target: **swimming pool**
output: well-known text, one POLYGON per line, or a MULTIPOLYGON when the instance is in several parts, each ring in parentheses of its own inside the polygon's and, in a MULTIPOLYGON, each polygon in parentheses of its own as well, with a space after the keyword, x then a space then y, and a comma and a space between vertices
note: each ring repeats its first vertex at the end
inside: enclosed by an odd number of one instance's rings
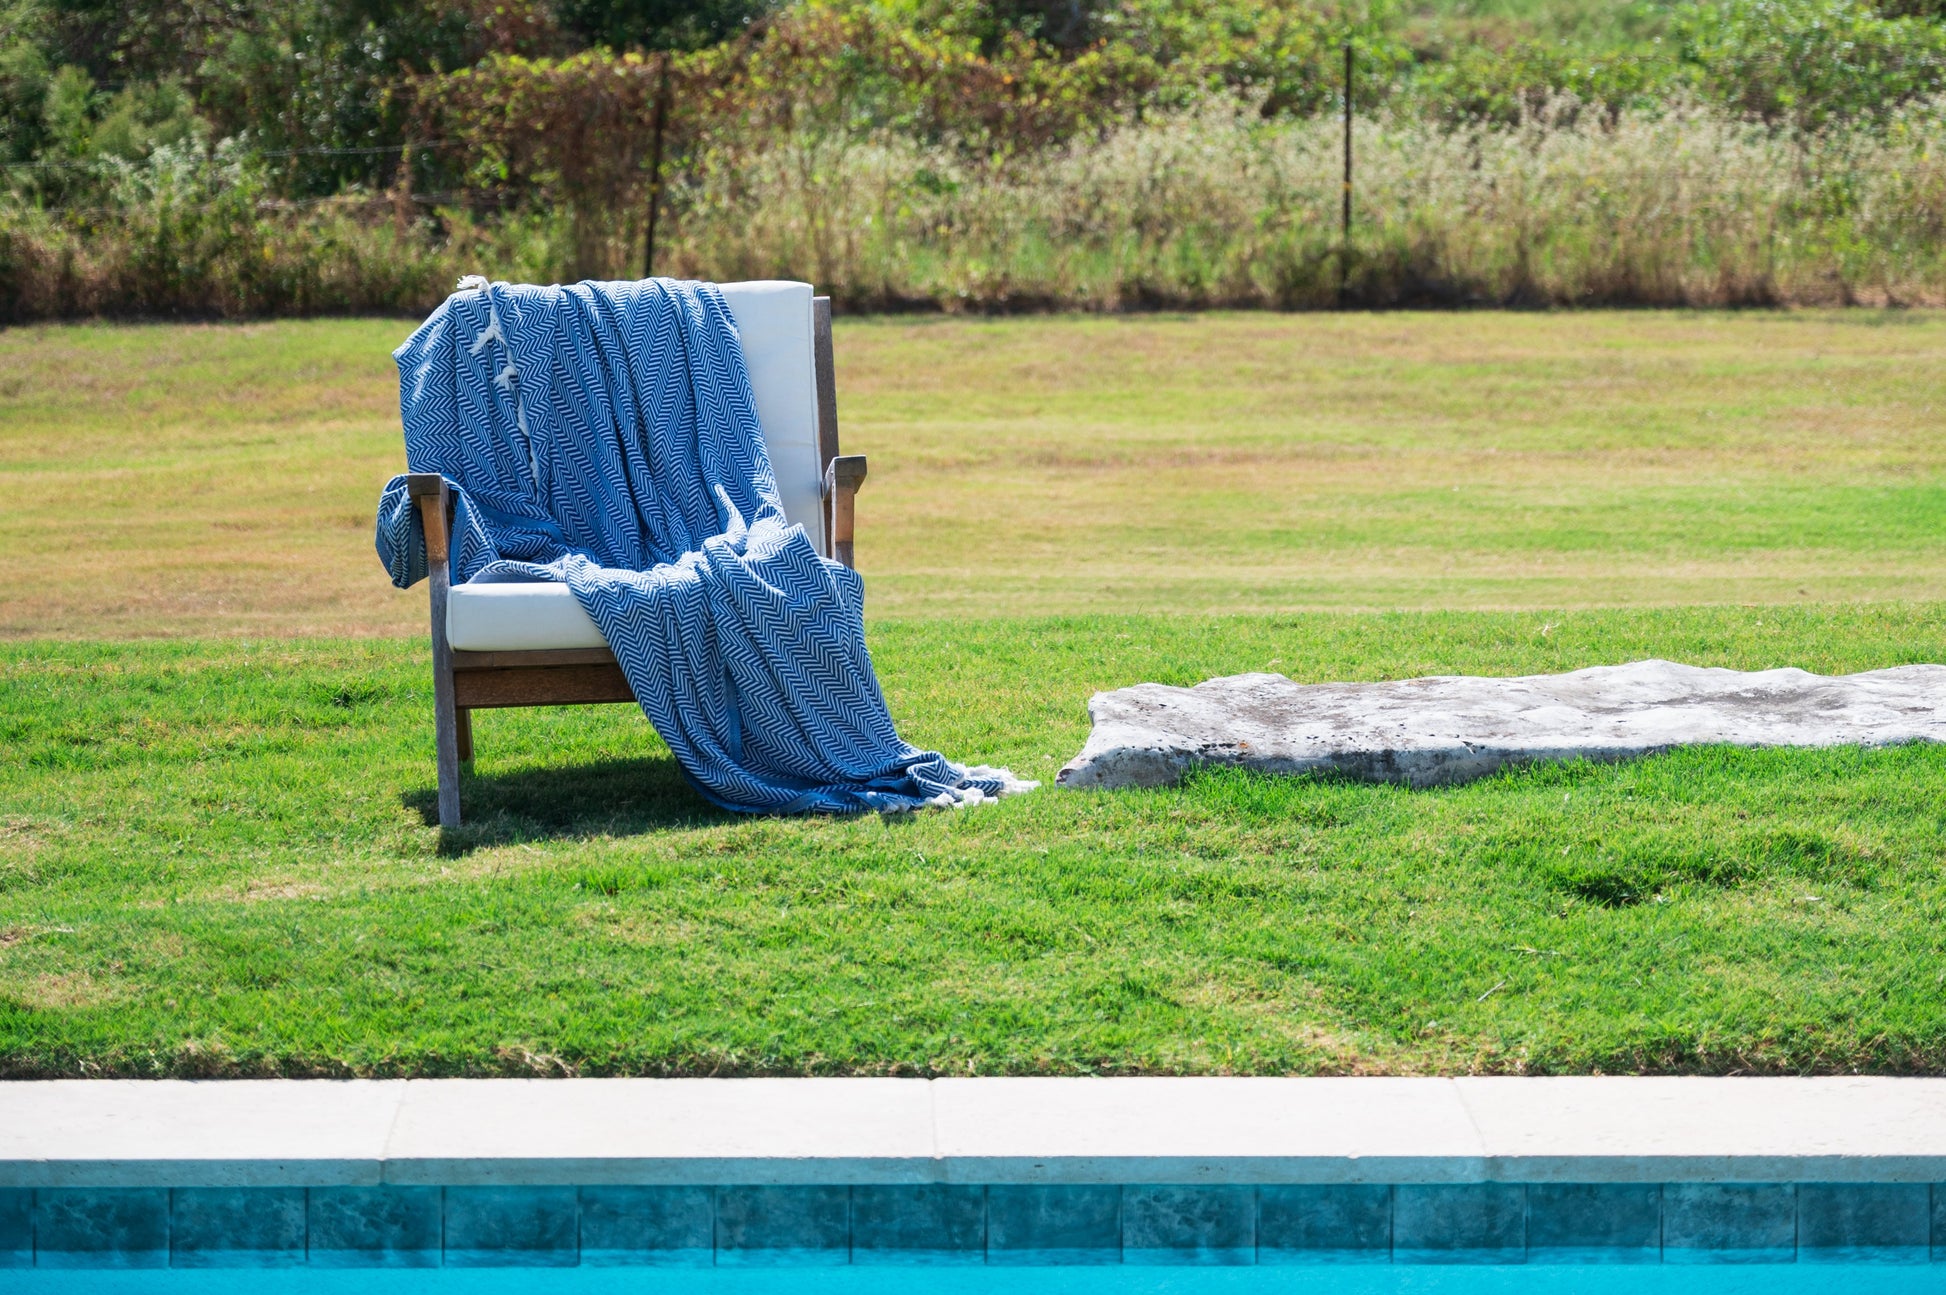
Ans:
POLYGON ((1946 1295, 1946 1080, 1082 1080, 82 1082, 0 1085, 0 1293, 49 1291, 514 1291, 823 1292, 925 1289, 1018 1295, 1126 1291, 1929 1291, 1946 1295))

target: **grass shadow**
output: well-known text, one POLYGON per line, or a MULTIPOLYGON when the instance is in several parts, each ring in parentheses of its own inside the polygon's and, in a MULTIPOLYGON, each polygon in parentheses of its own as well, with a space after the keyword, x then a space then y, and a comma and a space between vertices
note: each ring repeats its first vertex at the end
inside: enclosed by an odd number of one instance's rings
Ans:
MULTIPOLYGON (((457 855, 490 845, 604 835, 632 835, 651 831, 710 826, 738 817, 709 803, 691 787, 674 758, 665 754, 580 764, 536 765, 483 775, 462 773, 462 827, 441 835, 440 853, 457 855)), ((405 791, 400 800, 429 826, 438 824, 436 786, 405 791)))

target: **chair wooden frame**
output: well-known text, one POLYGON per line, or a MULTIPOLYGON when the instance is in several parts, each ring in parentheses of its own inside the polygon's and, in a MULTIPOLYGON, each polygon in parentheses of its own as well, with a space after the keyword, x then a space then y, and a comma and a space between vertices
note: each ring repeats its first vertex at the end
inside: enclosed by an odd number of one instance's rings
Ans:
MULTIPOLYGON (((632 703, 636 700, 616 659, 607 648, 488 651, 455 650, 449 645, 446 625, 449 584, 450 522, 453 498, 444 478, 438 473, 415 473, 408 476, 408 489, 420 509, 428 556, 439 823, 443 829, 457 828, 461 824, 460 771, 473 760, 471 713, 475 709, 568 704, 632 703)), ((866 457, 840 455, 829 297, 813 299, 814 364, 827 557, 854 566, 853 542, 856 494, 867 474, 866 457)))

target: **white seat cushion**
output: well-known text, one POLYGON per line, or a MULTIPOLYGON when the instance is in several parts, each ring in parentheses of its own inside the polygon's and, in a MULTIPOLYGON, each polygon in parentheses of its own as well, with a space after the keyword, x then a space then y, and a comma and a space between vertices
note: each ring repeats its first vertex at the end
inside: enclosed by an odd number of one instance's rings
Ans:
POLYGON ((597 648, 606 646, 604 637, 565 583, 469 583, 450 590, 447 612, 447 633, 451 648, 475 651, 504 651, 567 648, 597 648))
MULTIPOLYGON (((811 284, 787 281, 757 281, 719 285, 739 329, 760 424, 788 520, 801 524, 815 547, 824 552, 811 284)), ((495 651, 603 647, 606 641, 566 585, 546 583, 466 584, 450 590, 446 626, 450 646, 458 650, 495 651)))

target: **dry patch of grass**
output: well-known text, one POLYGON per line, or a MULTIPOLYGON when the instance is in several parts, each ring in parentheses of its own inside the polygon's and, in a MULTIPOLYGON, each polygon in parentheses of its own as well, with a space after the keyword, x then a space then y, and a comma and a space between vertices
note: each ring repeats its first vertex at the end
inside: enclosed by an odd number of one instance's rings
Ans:
POLYGON ((45 844, 45 826, 36 820, 25 816, 7 815, 0 817, 0 864, 24 869, 45 844))
POLYGON ((259 878, 250 878, 224 896, 240 903, 255 903, 322 898, 328 894, 327 888, 319 883, 259 878))
MULTIPOLYGON (((1946 597, 1946 557, 1933 540, 1946 518, 1946 446, 1936 434, 1946 376, 1946 314, 1845 312, 1302 315, 840 321, 838 363, 846 447, 872 456, 858 548, 875 616, 1431 606, 1519 607, 1946 597)), ((0 636, 362 635, 422 632, 423 596, 391 591, 370 549, 377 488, 403 465, 390 349, 410 328, 404 320, 322 320, 258 325, 34 328, 0 333, 0 479, 15 505, 0 513, 0 636)))
POLYGON ((1229 608, 1570 605, 1939 596, 1946 572, 1926 538, 1940 518, 1943 451, 1931 431, 1946 352, 1935 318, 1887 324, 1881 316, 1589 314, 1538 316, 1332 316, 1060 321, 1061 345, 1002 324, 876 321, 846 338, 863 371, 874 442, 874 509, 859 548, 879 609, 1229 608))
POLYGON ((16 991, 21 1002, 30 1010, 61 1011, 101 1007, 112 1003, 120 994, 113 985, 103 983, 87 973, 69 972, 65 973, 42 973, 19 985, 16 991))

